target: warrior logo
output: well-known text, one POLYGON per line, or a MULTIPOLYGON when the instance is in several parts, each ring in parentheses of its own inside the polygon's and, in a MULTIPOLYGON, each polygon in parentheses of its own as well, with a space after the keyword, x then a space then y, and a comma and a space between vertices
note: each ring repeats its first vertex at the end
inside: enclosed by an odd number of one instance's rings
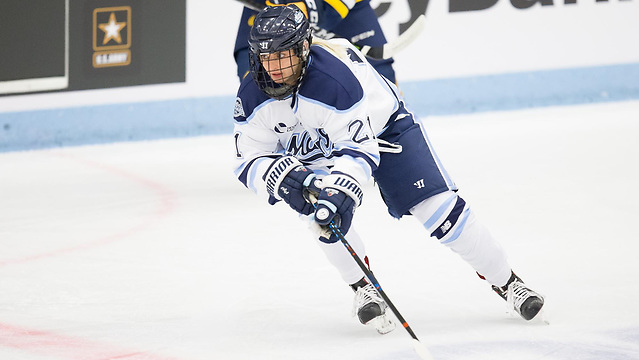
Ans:
POLYGON ((276 186, 280 181, 280 177, 284 174, 284 175, 289 172, 291 167, 295 164, 294 160, 290 157, 287 156, 279 159, 274 162, 264 176, 264 179, 266 183, 266 187, 269 194, 274 195, 275 190, 276 186))
POLYGON ((348 191, 359 200, 359 204, 361 204, 363 196, 363 192, 357 183, 345 177, 339 176, 333 182, 333 184, 338 186, 348 191))

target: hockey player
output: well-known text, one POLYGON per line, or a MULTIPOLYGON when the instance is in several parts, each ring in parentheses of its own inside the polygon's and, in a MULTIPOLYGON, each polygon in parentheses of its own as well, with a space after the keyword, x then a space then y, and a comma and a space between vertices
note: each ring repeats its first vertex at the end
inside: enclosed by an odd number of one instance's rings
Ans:
POLYGON ((411 214, 422 223, 428 234, 458 254, 477 271, 510 306, 526 320, 534 319, 544 304, 543 297, 529 288, 513 272, 501 247, 476 219, 470 207, 456 192, 457 188, 434 153, 422 127, 408 110, 393 83, 376 72, 356 47, 342 39, 313 41, 308 20, 298 7, 291 5, 284 7, 268 7, 257 15, 249 36, 250 48, 250 75, 245 78, 238 91, 234 112, 237 167, 236 175, 245 186, 268 199, 270 205, 282 200, 306 219, 318 233, 318 244, 346 282, 356 291, 355 302, 356 313, 363 324, 373 323, 381 334, 391 330, 394 326, 386 314, 387 306, 334 234, 326 227, 333 222, 346 237, 360 258, 366 258, 363 242, 351 226, 352 219, 365 194, 360 185, 374 178, 391 215, 396 218, 411 214))
MULTIPOLYGON (((316 37, 326 38, 339 37, 347 39, 360 48, 364 46, 378 47, 383 45, 387 42, 376 15, 370 4, 370 0, 271 0, 239 0, 246 5, 243 11, 236 38, 234 53, 238 74, 240 81, 248 74, 248 36, 254 16, 258 13, 250 8, 263 8, 268 5, 293 3, 302 9, 310 20, 310 24, 316 37)), ((370 63, 383 75, 388 79, 395 83, 395 75, 392 65, 394 61, 390 59, 369 59, 370 63)))

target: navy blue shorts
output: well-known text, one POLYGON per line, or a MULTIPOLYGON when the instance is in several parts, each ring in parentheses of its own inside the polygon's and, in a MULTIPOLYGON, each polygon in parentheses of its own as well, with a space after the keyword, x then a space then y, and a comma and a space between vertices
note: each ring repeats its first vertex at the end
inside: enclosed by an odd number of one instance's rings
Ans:
POLYGON ((437 194, 450 190, 457 190, 457 188, 444 169, 429 143, 419 124, 415 123, 411 115, 394 122, 378 137, 392 144, 400 144, 403 150, 399 153, 381 152, 379 166, 373 174, 389 212, 394 218, 400 218, 404 215, 410 215, 409 210, 422 201, 437 194))

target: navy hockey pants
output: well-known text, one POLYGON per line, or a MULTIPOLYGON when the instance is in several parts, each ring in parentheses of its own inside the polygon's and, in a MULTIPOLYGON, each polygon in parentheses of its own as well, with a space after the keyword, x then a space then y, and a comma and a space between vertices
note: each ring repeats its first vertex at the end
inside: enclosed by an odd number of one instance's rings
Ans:
POLYGON ((378 168, 373 172, 373 176, 379 186, 381 194, 388 208, 389 213, 396 218, 400 218, 404 215, 410 215, 409 210, 422 201, 434 195, 450 190, 457 190, 456 186, 447 174, 430 145, 425 134, 422 130, 420 125, 415 123, 412 116, 407 116, 392 123, 378 138, 393 144, 401 145, 402 149, 400 153, 380 152, 380 162, 378 168))

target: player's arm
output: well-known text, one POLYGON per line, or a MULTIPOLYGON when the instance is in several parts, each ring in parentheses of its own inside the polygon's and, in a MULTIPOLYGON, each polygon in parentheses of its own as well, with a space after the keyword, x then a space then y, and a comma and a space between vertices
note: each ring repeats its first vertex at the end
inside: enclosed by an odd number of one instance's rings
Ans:
POLYGON ((248 188, 267 200, 272 205, 280 201, 286 202, 292 209, 301 214, 308 215, 314 211, 314 207, 310 202, 310 193, 319 194, 320 190, 315 173, 303 165, 297 158, 285 154, 281 145, 279 138, 273 130, 274 120, 272 116, 273 110, 263 109, 268 107, 268 103, 247 118, 243 108, 239 109, 242 105, 240 100, 236 105, 236 120, 234 138, 237 163, 235 173, 239 180, 248 188))
MULTIPOLYGON (((362 184, 368 181, 379 164, 379 153, 376 141, 366 119, 360 116, 354 116, 347 124, 346 128, 328 129, 329 138, 335 139, 332 155, 336 159, 329 175, 325 176, 322 181, 322 190, 319 195, 315 215, 316 223, 325 227, 333 222, 343 234, 347 234, 350 228, 355 209, 361 205, 363 198, 362 184)), ((335 234, 331 233, 326 242, 335 242, 339 239, 335 234)))
POLYGON ((318 195, 320 191, 318 180, 314 172, 303 165, 297 158, 283 153, 278 145, 274 147, 274 142, 267 139, 274 135, 263 129, 257 129, 248 123, 243 125, 236 125, 234 135, 238 164, 235 172, 239 180, 247 187, 268 200, 269 204, 273 205, 279 201, 284 201, 294 210, 301 214, 308 215, 313 212, 314 208, 310 201, 310 194, 318 195))
POLYGON ((271 131, 266 128, 259 126, 259 119, 253 119, 250 121, 235 124, 233 137, 235 150, 235 174, 240 182, 246 187, 261 197, 268 198, 268 194, 264 183, 263 176, 273 161, 283 155, 277 136, 271 131))
MULTIPOLYGON (((375 135, 368 118, 368 100, 361 84, 355 75, 356 68, 361 65, 340 51, 338 46, 334 44, 336 49, 330 49, 320 46, 314 46, 311 53, 314 58, 311 68, 306 76, 306 85, 300 88, 297 115, 302 118, 305 125, 325 132, 333 145, 331 156, 334 161, 333 169, 351 175, 360 183, 367 182, 379 163, 379 151, 375 135)), ((341 46, 348 43, 344 42, 341 46)))
POLYGON ((318 9, 319 14, 318 25, 324 29, 331 30, 348 15, 350 11, 358 0, 324 0, 320 2, 321 4, 320 9, 318 9))
POLYGON ((249 57, 248 55, 249 47, 247 39, 251 28, 253 19, 257 13, 257 12, 249 8, 245 7, 242 13, 236 36, 235 45, 233 54, 237 65, 237 74, 240 81, 248 75, 249 69, 249 57))
MULTIPOLYGON (((333 149, 331 155, 335 162, 330 173, 322 179, 322 189, 318 197, 315 219, 316 223, 322 226, 334 223, 344 235, 349 231, 353 216, 356 208, 361 205, 364 193, 361 186, 371 179, 373 171, 377 169, 380 160, 378 145, 365 113, 365 105, 361 104, 351 111, 340 113, 333 113, 332 116, 326 118, 322 128, 333 142, 333 149)), ((335 242, 339 239, 332 233, 329 238, 323 241, 335 242)))

